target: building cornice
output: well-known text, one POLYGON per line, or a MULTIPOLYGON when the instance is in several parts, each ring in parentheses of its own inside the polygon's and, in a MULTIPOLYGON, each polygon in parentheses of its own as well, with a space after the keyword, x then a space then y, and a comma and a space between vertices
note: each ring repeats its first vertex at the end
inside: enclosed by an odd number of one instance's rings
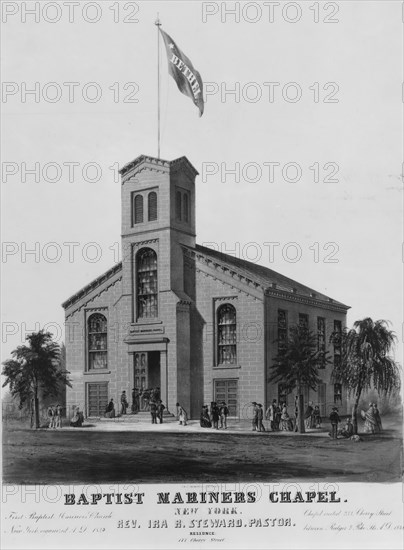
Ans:
MULTIPOLYGON (((327 301, 316 298, 315 293, 311 296, 305 296, 295 291, 294 289, 290 292, 285 290, 277 289, 275 284, 271 287, 260 283, 242 273, 235 267, 230 267, 222 263, 217 259, 211 258, 200 251, 192 250, 183 245, 184 256, 189 259, 194 259, 200 263, 231 277, 244 284, 262 292, 266 296, 270 296, 288 300, 288 301, 300 303, 311 306, 340 312, 346 314, 349 307, 334 301, 331 298, 327 301)), ((212 276, 197 267, 196 271, 204 273, 207 276, 212 276)), ((226 281, 221 281, 227 284, 226 281)))
POLYGON ((270 287, 265 289, 265 296, 278 298, 287 300, 292 302, 305 304, 314 307, 336 311, 346 314, 347 310, 351 308, 335 302, 331 299, 328 301, 317 299, 314 297, 310 297, 301 295, 296 292, 289 292, 282 290, 270 287))
MULTIPOLYGON (((85 301, 80 304, 79 306, 72 310, 67 314, 66 315, 66 320, 74 314, 84 308, 86 309, 87 304, 91 303, 92 302, 99 297, 110 288, 122 280, 122 276, 118 277, 118 278, 111 280, 110 284, 106 285, 107 286, 102 287, 98 293, 93 295, 85 301)), ((92 308, 90 309, 104 309, 104 306, 103 306, 92 308)))

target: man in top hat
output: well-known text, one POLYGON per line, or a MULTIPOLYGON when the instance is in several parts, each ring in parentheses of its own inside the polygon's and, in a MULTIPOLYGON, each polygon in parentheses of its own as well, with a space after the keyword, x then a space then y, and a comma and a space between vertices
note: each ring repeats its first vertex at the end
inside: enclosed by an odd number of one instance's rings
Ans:
POLYGON ((331 422, 331 433, 329 434, 332 438, 333 439, 337 439, 338 423, 340 422, 340 418, 338 414, 338 409, 337 407, 333 407, 329 418, 331 422))

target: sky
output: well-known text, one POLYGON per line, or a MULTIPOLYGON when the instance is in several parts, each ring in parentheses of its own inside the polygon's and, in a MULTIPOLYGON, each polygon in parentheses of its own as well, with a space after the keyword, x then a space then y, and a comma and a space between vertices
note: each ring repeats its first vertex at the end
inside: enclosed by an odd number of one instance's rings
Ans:
POLYGON ((160 43, 161 87, 161 158, 172 160, 185 155, 200 173, 196 182, 197 242, 260 263, 351 306, 347 325, 365 317, 389 320, 399 339, 394 356, 402 364, 402 328, 403 314, 402 253, 403 188, 402 177, 402 10, 400 2, 375 2, 301 3, 179 2, 104 2, 83 3, 72 12, 67 3, 39 2, 36 15, 24 12, 35 3, 3 2, 2 63, 2 362, 31 331, 45 327, 63 342, 64 313, 60 303, 120 260, 120 185, 116 169, 141 154, 157 156, 157 11, 163 26, 201 74, 204 83, 205 111, 201 118, 191 100, 180 93, 168 73, 166 53, 160 43))

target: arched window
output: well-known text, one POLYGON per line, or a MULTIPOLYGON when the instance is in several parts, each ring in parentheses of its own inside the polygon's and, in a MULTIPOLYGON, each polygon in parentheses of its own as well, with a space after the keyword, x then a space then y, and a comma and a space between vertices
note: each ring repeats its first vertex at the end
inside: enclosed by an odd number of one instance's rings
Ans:
POLYGON ((182 198, 181 193, 182 192, 178 191, 176 193, 176 220, 181 221, 182 217, 182 198))
POLYGON ((143 196, 139 194, 137 194, 134 199, 134 214, 133 218, 134 224, 143 223, 143 196))
POLYGON ((136 259, 137 287, 137 318, 153 318, 157 317, 158 311, 157 278, 157 255, 151 248, 142 248, 137 254, 136 259))
POLYGON ((217 343, 218 349, 218 364, 236 364, 237 360, 237 351, 236 347, 237 335, 236 312, 235 308, 229 304, 225 304, 220 306, 217 312, 217 329, 218 339, 217 343))
POLYGON ((153 191, 148 194, 148 221, 153 221, 157 220, 157 193, 153 191))
POLYGON ((188 223, 189 221, 189 197, 187 193, 184 193, 183 200, 183 218, 184 222, 188 223))
POLYGON ((107 369, 107 320, 105 316, 99 313, 93 313, 88 320, 88 370, 101 369, 107 369))

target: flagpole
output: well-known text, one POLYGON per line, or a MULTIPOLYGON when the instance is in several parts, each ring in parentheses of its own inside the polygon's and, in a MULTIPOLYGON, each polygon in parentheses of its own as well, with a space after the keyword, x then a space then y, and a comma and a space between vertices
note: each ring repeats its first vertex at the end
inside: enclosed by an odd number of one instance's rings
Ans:
POLYGON ((160 54, 160 35, 159 28, 161 25, 159 18, 159 13, 157 13, 157 18, 155 22, 157 29, 157 83, 158 93, 157 104, 158 102, 157 109, 157 152, 158 150, 157 158, 160 159, 160 54))

